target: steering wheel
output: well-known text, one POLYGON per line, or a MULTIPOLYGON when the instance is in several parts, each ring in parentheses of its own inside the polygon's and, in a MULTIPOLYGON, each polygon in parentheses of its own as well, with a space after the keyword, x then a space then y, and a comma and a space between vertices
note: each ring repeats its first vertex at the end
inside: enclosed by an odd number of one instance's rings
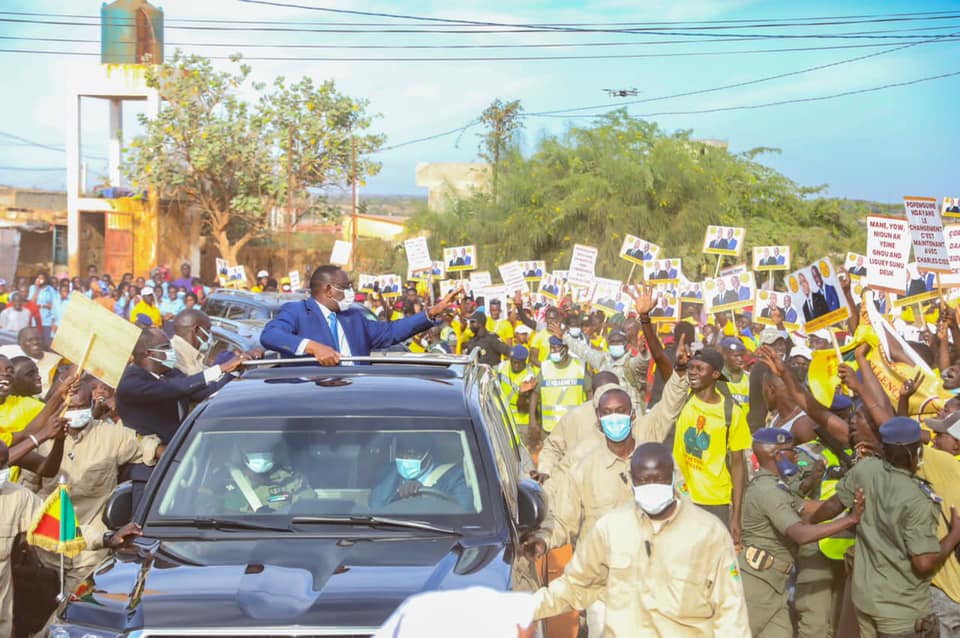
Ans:
POLYGON ((414 498, 418 496, 429 496, 450 502, 456 504, 460 503, 453 497, 445 492, 429 487, 421 487, 419 491, 414 496, 414 498))

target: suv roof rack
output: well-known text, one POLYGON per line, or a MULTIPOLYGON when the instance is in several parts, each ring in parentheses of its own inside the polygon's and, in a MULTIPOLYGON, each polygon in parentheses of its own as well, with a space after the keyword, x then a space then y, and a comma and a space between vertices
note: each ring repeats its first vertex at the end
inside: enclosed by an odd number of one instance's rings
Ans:
MULTIPOLYGON (((347 356, 341 357, 341 362, 362 363, 375 363, 429 365, 444 366, 473 364, 477 362, 477 350, 469 355, 461 355, 426 353, 387 353, 379 355, 363 356, 347 356)), ((288 358, 250 360, 243 362, 244 366, 249 368, 275 365, 317 363, 313 356, 288 358)))

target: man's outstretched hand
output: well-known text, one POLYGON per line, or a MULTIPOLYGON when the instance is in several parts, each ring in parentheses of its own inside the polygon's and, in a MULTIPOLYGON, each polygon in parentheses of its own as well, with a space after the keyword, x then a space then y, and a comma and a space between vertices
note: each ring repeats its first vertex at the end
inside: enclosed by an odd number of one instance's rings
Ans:
POLYGON ((457 287, 451 291, 436 304, 428 309, 426 312, 429 319, 434 320, 442 314, 453 302, 456 297, 464 292, 462 287, 457 287))

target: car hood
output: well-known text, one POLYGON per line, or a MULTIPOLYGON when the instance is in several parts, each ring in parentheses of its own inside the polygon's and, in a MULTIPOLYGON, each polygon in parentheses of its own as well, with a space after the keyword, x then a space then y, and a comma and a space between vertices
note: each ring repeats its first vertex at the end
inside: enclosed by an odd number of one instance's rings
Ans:
POLYGON ((367 538, 280 538, 249 540, 190 540, 164 541, 154 553, 129 551, 112 557, 78 588, 62 615, 66 622, 114 629, 163 628, 283 627, 288 626, 378 628, 406 597, 425 590, 454 589, 477 585, 502 590, 509 589, 511 570, 503 542, 495 538, 471 542, 450 536, 396 537, 379 536, 367 538))

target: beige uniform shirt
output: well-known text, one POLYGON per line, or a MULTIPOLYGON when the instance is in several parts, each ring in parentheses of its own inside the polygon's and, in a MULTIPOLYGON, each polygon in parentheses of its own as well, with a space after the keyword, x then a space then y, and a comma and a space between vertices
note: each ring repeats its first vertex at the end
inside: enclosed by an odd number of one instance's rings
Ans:
POLYGON ((634 504, 626 505, 602 517, 581 540, 563 575, 535 594, 535 618, 540 619, 574 610, 582 610, 598 599, 606 603, 605 638, 660 636, 666 638, 748 637, 750 633, 746 606, 732 539, 720 520, 682 498, 673 517, 666 521, 652 521, 634 504))
POLYGON ((43 503, 31 492, 18 484, 7 483, 0 490, 0 637, 7 638, 13 634, 13 597, 11 555, 14 539, 19 533, 28 531, 34 517, 43 503))
POLYGON ((559 547, 568 543, 575 544, 578 539, 591 530, 600 517, 618 507, 633 502, 632 481, 630 477, 630 458, 620 458, 610 450, 605 443, 597 446, 578 463, 556 479, 552 490, 550 503, 553 514, 553 526, 548 544, 549 548, 559 547))
POLYGON ((202 372, 205 368, 204 363, 204 356, 200 352, 184 339, 175 334, 170 341, 171 345, 175 351, 177 358, 176 368, 187 376, 202 372))
MULTIPOLYGON (((564 415, 544 442, 539 458, 539 472, 557 477, 578 462, 594 448, 604 444, 605 438, 601 431, 593 404, 587 402, 564 415), (588 440, 588 445, 581 447, 588 440)), ((638 445, 644 442, 662 442, 667 436, 686 400, 689 389, 687 376, 674 373, 665 385, 661 399, 648 413, 637 417, 632 428, 632 434, 638 445)))
MULTIPOLYGON (((133 429, 106 421, 93 421, 74 438, 71 434, 66 437, 59 475, 65 476, 70 487, 70 494, 76 514, 77 521, 87 542, 88 549, 72 559, 66 559, 67 565, 78 566, 101 560, 102 553, 94 551, 102 548, 102 536, 107 530, 100 519, 103 509, 117 485, 119 468, 126 463, 141 463, 152 466, 155 462, 157 448, 160 444, 159 438, 153 435, 141 437, 133 429)), ((34 474, 25 472, 24 483, 35 489, 41 498, 45 498, 57 488, 59 478, 45 478, 41 480, 34 474)), ((39 449, 39 453, 47 455, 53 445, 53 441, 46 441, 39 449)))

